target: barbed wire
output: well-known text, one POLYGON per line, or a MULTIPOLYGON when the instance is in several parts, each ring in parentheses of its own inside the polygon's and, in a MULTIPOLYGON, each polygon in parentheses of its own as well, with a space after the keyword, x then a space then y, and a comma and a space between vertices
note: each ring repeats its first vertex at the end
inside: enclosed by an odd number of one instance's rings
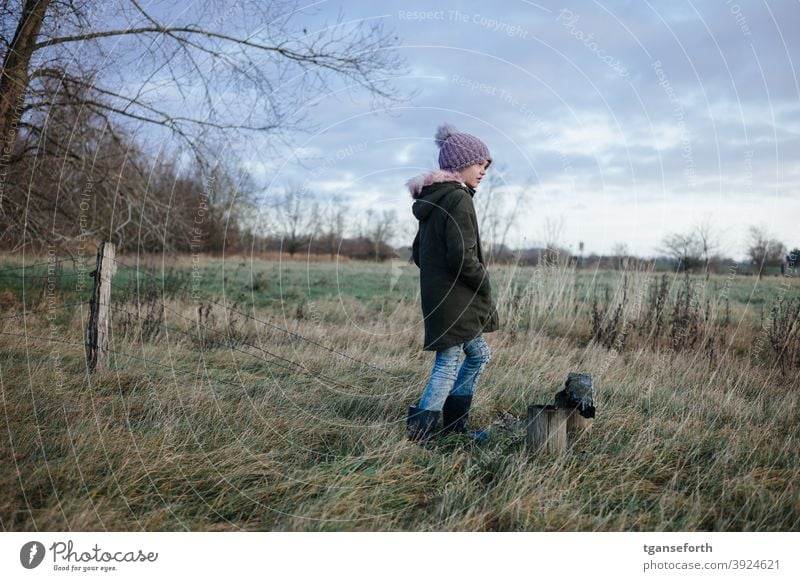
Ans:
MULTIPOLYGON (((152 269, 143 266, 135 265, 137 266, 131 265, 115 257, 113 260, 115 263, 124 268, 144 275, 149 276, 155 280, 162 281, 166 280, 164 277, 156 275, 152 269)), ((221 264, 220 269, 223 268, 221 264)))
MULTIPOLYGON (((207 299, 209 303, 219 306, 226 312, 236 314, 258 323, 272 328, 365 367, 378 371, 397 381, 406 382, 413 380, 413 374, 402 376, 381 367, 332 348, 298 333, 234 308, 212 299, 207 299)), ((282 360, 300 368, 306 373, 314 375, 329 382, 351 389, 357 386, 342 382, 318 372, 313 372, 309 370, 302 364, 271 352, 258 345, 241 340, 241 344, 260 351, 271 357, 282 360)), ((114 262, 123 267, 150 277, 163 282, 164 278, 156 276, 151 270, 143 267, 133 266, 115 257, 114 262)), ((181 314, 167 305, 163 301, 159 301, 159 305, 163 308, 201 328, 216 334, 217 331, 201 324, 199 319, 192 319, 181 314)), ((170 328, 164 323, 166 329, 187 335, 197 341, 201 338, 178 329, 170 328)), ((234 349, 268 363, 271 363, 263 358, 229 344, 234 349)), ((126 313, 130 316, 139 316, 138 313, 132 313, 118 307, 109 305, 111 309, 126 313)), ((5 319, 24 317, 24 312, 23 314, 0 318, 5 319)), ((295 369, 275 362, 271 362, 277 365, 294 371, 295 369)), ((65 276, 74 276, 81 273, 73 273, 65 276)), ((88 304, 88 301, 72 305, 88 304)), ((47 309, 41 309, 36 312, 42 312, 47 309)), ((52 264, 49 262, 41 264, 52 264)))
POLYGON ((38 266, 54 264, 59 264, 60 261, 54 262, 48 261, 46 262, 42 262, 29 265, 22 265, 17 267, 5 268, 0 270, 0 275, 3 275, 9 272, 13 272, 15 271, 38 267, 38 266))
MULTIPOLYGON (((235 339, 229 336, 227 341, 211 338, 214 344, 232 349, 267 363, 295 372, 298 368, 306 374, 332 384, 351 389, 359 390, 358 386, 338 380, 320 372, 310 370, 305 365, 272 352, 260 346, 249 342, 243 339, 235 339), (277 362, 269 360, 237 347, 236 343, 255 349, 269 356, 293 365, 294 367, 277 362)), ((179 313, 161 302, 164 308, 201 329, 219 336, 222 332, 201 324, 198 320, 194 320, 179 313)), ((209 337, 196 335, 168 325, 164 322, 159 324, 169 332, 178 333, 200 342, 206 341, 209 337)), ((130 316, 140 316, 136 313, 133 313, 125 309, 111 306, 111 311, 122 312, 130 316)))
MULTIPOLYGON (((189 375, 195 378, 199 377, 197 372, 180 368, 173 365, 168 365, 155 360, 114 349, 108 347, 107 351, 112 354, 126 357, 155 365, 180 374, 189 375)), ((0 335, 4 335, 29 339, 33 339, 53 342, 75 346, 86 347, 83 342, 70 341, 53 337, 47 337, 2 331, 0 331, 0 335)), ((203 375, 212 381, 231 385, 240 388, 247 386, 244 384, 212 377, 207 374, 203 375)))
MULTIPOLYGON (((90 276, 91 271, 87 270, 76 270, 73 272, 63 273, 62 266, 66 261, 59 261, 55 262, 45 262, 0 270, 0 276, 4 276, 9 273, 45 265, 55 265, 59 269, 53 274, 54 278, 61 279, 70 278, 83 275, 90 276)), ((14 275, 14 278, 25 278, 25 274, 21 275, 14 275)), ((31 273, 30 276, 33 277, 41 273, 31 273)))
POLYGON ((133 271, 138 274, 142 274, 148 276, 156 280, 163 281, 164 277, 160 277, 152 273, 151 270, 144 267, 130 265, 116 258, 111 259, 118 265, 129 270, 133 271))
MULTIPOLYGON (((393 372, 371 363, 361 360, 350 355, 329 347, 312 339, 265 320, 261 319, 212 299, 206 299, 211 303, 221 307, 225 310, 243 316, 261 324, 268 326, 285 333, 342 357, 385 374, 398 381, 404 382, 409 380, 411 376, 401 376, 393 372)), ((158 280, 164 280, 150 273, 145 267, 140 269, 129 265, 114 257, 114 261, 126 268, 136 270, 145 274, 149 275, 158 280)), ((162 302, 161 304, 166 308, 169 308, 162 302)))
POLYGON ((84 305, 88 305, 90 301, 83 301, 81 302, 73 303, 44 308, 34 309, 27 310, 19 314, 0 317, 0 320, 19 318, 28 316, 32 314, 37 314, 50 311, 63 309, 76 306, 84 305))
POLYGON ((248 318, 256 322, 273 328, 296 337, 311 344, 365 366, 376 370, 386 374, 397 380, 406 381, 405 377, 396 374, 379 366, 361 360, 317 342, 298 333, 294 332, 272 323, 258 318, 245 312, 232 308, 212 299, 208 299, 210 303, 215 304, 226 310, 248 318))

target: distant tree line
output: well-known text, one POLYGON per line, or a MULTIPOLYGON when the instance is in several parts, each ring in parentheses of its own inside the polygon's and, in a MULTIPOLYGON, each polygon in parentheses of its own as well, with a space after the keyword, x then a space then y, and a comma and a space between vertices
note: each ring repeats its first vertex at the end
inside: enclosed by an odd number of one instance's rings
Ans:
POLYGON ((241 236, 242 242, 239 249, 243 252, 281 252, 291 257, 309 255, 327 257, 333 261, 337 256, 366 260, 381 261, 397 256, 395 249, 390 245, 390 239, 400 234, 398 218, 394 210, 373 211, 368 209, 364 217, 357 217, 355 211, 346 200, 336 196, 325 201, 301 184, 291 182, 283 188, 259 200, 257 214, 244 224, 241 236))
MULTIPOLYGON (((725 269, 724 263, 731 264, 732 259, 724 257, 725 247, 721 241, 720 235, 713 227, 710 221, 706 219, 687 231, 667 235, 663 240, 661 249, 664 255, 672 260, 679 270, 715 272, 725 269)), ((766 227, 753 225, 749 227, 747 239, 745 243, 745 251, 751 265, 758 276, 762 276, 767 268, 779 268, 786 260, 787 250, 782 241, 770 236, 766 227)))

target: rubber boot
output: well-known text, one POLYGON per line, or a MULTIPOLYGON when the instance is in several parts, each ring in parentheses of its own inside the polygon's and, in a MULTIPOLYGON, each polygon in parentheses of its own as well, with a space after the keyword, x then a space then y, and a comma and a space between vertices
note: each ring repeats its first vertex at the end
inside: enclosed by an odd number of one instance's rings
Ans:
POLYGON ((478 443, 483 443, 489 440, 489 434, 484 431, 468 431, 467 427, 470 407, 472 402, 472 396, 457 396, 449 395, 445 401, 443 409, 443 418, 444 426, 442 430, 442 434, 451 433, 457 433, 468 434, 472 439, 478 443))
POLYGON ((417 441, 423 444, 427 444, 431 439, 436 431, 440 413, 439 411, 425 410, 411 405, 408 409, 407 427, 408 439, 412 441, 417 441))

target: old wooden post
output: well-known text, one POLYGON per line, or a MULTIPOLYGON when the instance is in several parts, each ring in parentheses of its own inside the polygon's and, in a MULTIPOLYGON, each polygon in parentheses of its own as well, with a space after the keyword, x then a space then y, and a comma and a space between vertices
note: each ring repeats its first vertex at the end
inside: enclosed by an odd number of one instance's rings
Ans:
POLYGON ((586 418, 581 415, 578 408, 566 409, 567 414, 566 429, 568 441, 573 441, 585 432, 590 431, 592 424, 592 419, 586 418))
POLYGON ((527 430, 526 441, 527 449, 530 454, 547 453, 560 453, 566 450, 567 446, 566 423, 567 411, 552 405, 529 405, 527 412, 527 430))
POLYGON ((115 248, 113 244, 108 242, 100 242, 97 254, 96 268, 93 274, 94 280, 89 310, 89 316, 85 333, 85 345, 87 365, 90 372, 98 369, 102 370, 107 368, 108 350, 109 309, 111 290, 111 280, 116 271, 115 248))

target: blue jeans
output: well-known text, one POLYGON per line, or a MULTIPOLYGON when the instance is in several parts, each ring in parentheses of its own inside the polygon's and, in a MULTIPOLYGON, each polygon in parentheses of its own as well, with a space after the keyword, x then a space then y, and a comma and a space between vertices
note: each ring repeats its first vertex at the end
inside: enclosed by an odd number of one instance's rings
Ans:
POLYGON ((434 365, 429 382, 421 399, 418 407, 425 410, 434 411, 441 411, 448 395, 461 396, 472 396, 477 380, 491 357, 491 353, 488 345, 481 335, 472 340, 443 350, 437 351, 434 365), (466 356, 459 370, 458 365, 462 349, 466 356))

